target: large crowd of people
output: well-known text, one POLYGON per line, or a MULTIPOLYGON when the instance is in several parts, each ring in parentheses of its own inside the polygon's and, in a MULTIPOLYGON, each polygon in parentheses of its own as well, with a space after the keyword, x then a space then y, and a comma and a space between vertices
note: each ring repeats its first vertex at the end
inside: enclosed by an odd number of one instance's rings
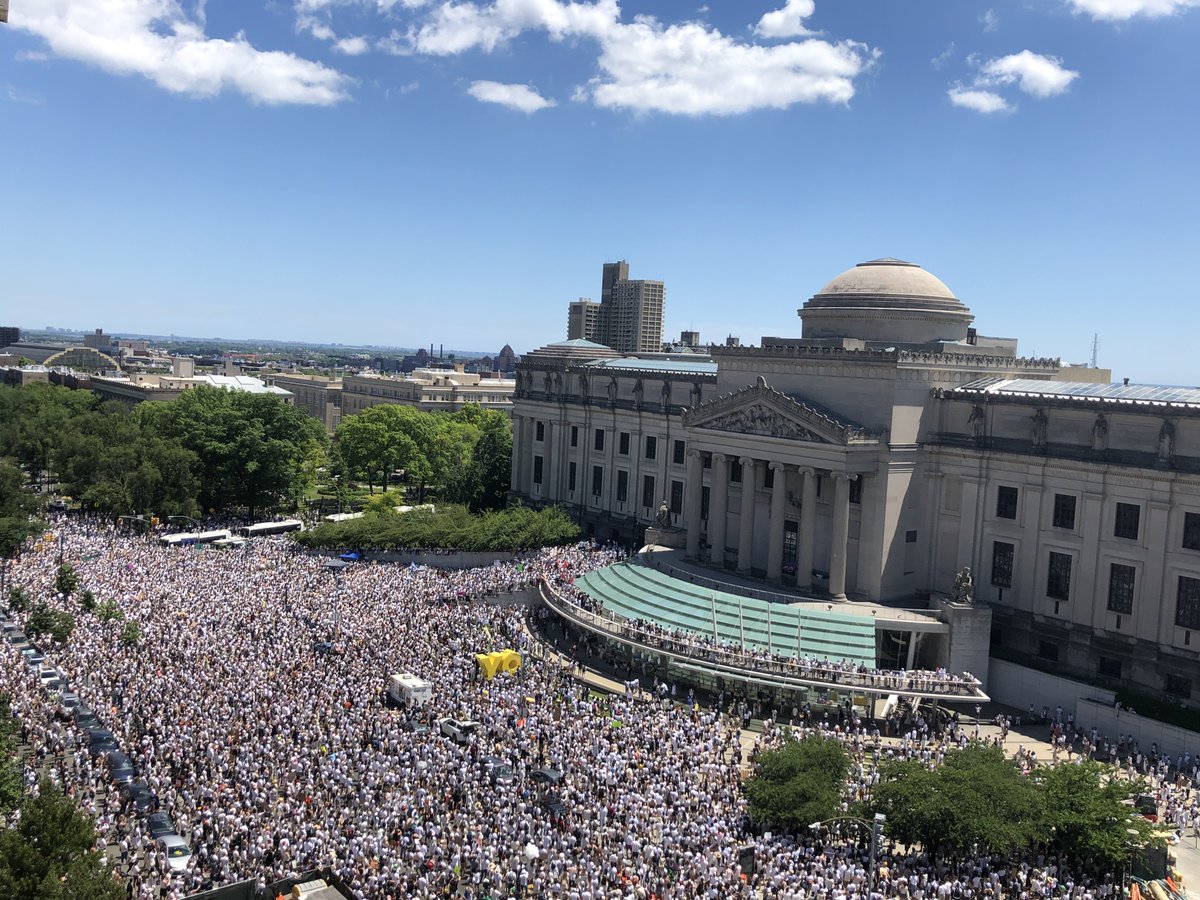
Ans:
MULTIPOLYGON (((746 745, 741 710, 707 709, 632 695, 597 695, 557 662, 536 655, 524 605, 462 601, 530 587, 541 579, 565 588, 576 575, 622 558, 622 551, 590 544, 544 550, 498 565, 458 571, 362 562, 336 571, 282 539, 257 539, 242 551, 164 547, 99 523, 72 519, 11 567, 9 581, 81 617, 69 640, 46 653, 119 743, 193 852, 185 870, 175 872, 153 845, 144 817, 110 789, 105 759, 89 754, 84 734, 63 718, 57 700, 12 650, 3 647, 0 684, 33 750, 25 765, 29 782, 46 770, 95 817, 101 846, 132 899, 175 900, 207 887, 252 877, 265 883, 314 868, 331 867, 367 900, 458 896, 478 900, 523 897, 599 900, 770 898, 774 900, 865 900, 1020 896, 1102 900, 1114 892, 1112 880, 1075 878, 1051 858, 1020 863, 983 857, 949 865, 887 847, 870 873, 867 843, 855 832, 754 837, 748 830, 741 784, 746 745), (82 612, 76 599, 55 598, 53 587, 60 551, 80 572, 80 585, 139 625, 136 647, 122 640, 123 622, 82 612), (420 711, 391 708, 381 697, 387 676, 409 671, 432 683, 432 701, 420 711), (525 656, 516 674, 482 678, 474 654, 512 648, 525 656), (457 743, 436 727, 443 716, 480 723, 467 743, 457 743), (512 780, 491 777, 491 755, 512 767, 512 780), (563 774, 550 788, 533 776, 546 768, 563 774)), ((914 713, 894 723, 894 738, 882 738, 875 724, 843 711, 798 714, 795 728, 823 731, 848 742, 856 760, 845 803, 868 794, 878 759, 901 753, 933 762, 968 737, 963 728, 914 713)), ((756 747, 770 747, 786 727, 768 721, 756 747)))

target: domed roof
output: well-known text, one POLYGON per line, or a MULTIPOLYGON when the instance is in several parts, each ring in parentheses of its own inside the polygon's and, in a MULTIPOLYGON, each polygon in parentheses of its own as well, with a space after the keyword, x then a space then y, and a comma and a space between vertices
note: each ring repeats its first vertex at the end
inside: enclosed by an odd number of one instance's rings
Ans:
POLYGON ((893 344, 923 344, 939 341, 957 341, 965 339, 968 327, 974 318, 970 311, 940 279, 913 263, 893 258, 882 258, 861 263, 837 276, 809 300, 799 312, 803 325, 803 336, 807 339, 845 338, 893 344))
POLYGON ((818 292, 818 296, 833 294, 843 295, 849 294, 936 298, 957 301, 956 297, 942 281, 916 264, 889 257, 861 263, 837 276, 818 292))
POLYGON ((620 353, 605 345, 582 339, 572 339, 546 345, 526 355, 529 359, 543 359, 550 358, 563 360, 582 361, 589 361, 597 359, 620 357, 620 353))

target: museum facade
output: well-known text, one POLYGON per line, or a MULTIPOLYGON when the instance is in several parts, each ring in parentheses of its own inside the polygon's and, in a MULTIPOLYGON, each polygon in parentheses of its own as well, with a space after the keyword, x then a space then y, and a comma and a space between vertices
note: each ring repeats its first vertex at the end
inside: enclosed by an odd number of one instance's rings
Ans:
POLYGON ((936 277, 910 262, 882 258, 850 268, 801 307, 802 337, 764 337, 758 347, 712 347, 709 354, 632 358, 584 340, 552 344, 523 356, 515 377, 512 494, 533 505, 562 504, 597 538, 639 542, 664 505, 688 558, 820 598, 918 606, 949 592, 964 565, 974 572, 975 599, 993 608, 992 652, 1094 679, 1133 682, 1148 692, 1190 699, 1200 643, 1200 390, 1110 384, 1110 372, 1019 356, 1015 339, 980 336, 970 310, 936 277))

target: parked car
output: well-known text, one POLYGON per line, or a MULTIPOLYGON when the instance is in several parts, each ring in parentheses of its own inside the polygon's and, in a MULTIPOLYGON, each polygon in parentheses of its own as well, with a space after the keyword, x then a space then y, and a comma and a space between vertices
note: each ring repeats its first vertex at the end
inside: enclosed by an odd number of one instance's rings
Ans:
POLYGON ((38 670, 39 677, 44 688, 51 692, 56 693, 65 687, 65 678, 61 672, 51 666, 43 665, 38 670))
POLYGON ((115 737, 109 729, 101 727, 90 727, 87 732, 89 744, 89 754, 95 758, 118 749, 115 737))
POLYGON ((472 721, 462 721, 451 718, 444 718, 438 721, 440 733, 456 743, 465 744, 479 727, 479 723, 472 721))
POLYGON ((177 834, 168 834, 157 839, 157 843, 166 859, 169 867, 174 871, 182 871, 186 869, 191 855, 190 848, 185 840, 177 834))
POLYGON ((81 703, 73 709, 71 714, 75 725, 79 728, 88 731, 94 728, 101 728, 102 726, 92 710, 84 704, 81 703))
POLYGON ((115 749, 107 754, 110 778, 116 785, 123 785, 133 781, 136 775, 132 762, 126 753, 115 749))
POLYGON ((493 784, 509 784, 515 779, 510 765, 499 756, 489 755, 482 758, 483 770, 493 784))
POLYGON ((149 813, 157 800, 144 781, 140 780, 135 780, 119 786, 122 799, 132 804, 135 810, 140 813, 149 813))
POLYGON ((81 698, 75 693, 69 690, 62 690, 59 694, 59 708, 56 714, 61 718, 67 720, 73 720, 74 716, 74 712, 82 703, 81 698))
POLYGON ((178 835, 175 827, 167 813, 161 812, 156 812, 146 817, 146 824, 151 837, 155 839, 170 835, 178 835))
POLYGON ((20 651, 27 664, 32 668, 37 669, 45 662, 45 656, 38 648, 31 646, 27 646, 20 651))

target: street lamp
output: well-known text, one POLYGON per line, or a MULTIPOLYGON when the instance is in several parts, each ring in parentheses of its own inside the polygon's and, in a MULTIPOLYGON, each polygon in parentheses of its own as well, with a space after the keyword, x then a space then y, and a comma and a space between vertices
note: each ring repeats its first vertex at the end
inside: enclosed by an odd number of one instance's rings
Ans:
POLYGON ((182 519, 190 523, 196 527, 201 527, 202 523, 198 520, 189 516, 183 515, 172 515, 167 517, 168 522, 182 519))
POLYGON ((868 876, 868 893, 874 892, 876 873, 876 861, 883 834, 883 828, 887 817, 882 813, 875 813, 871 822, 859 817, 848 815, 838 816, 811 823, 808 827, 816 834, 822 826, 833 822, 844 821, 849 821, 866 828, 870 829, 871 837, 868 876))

